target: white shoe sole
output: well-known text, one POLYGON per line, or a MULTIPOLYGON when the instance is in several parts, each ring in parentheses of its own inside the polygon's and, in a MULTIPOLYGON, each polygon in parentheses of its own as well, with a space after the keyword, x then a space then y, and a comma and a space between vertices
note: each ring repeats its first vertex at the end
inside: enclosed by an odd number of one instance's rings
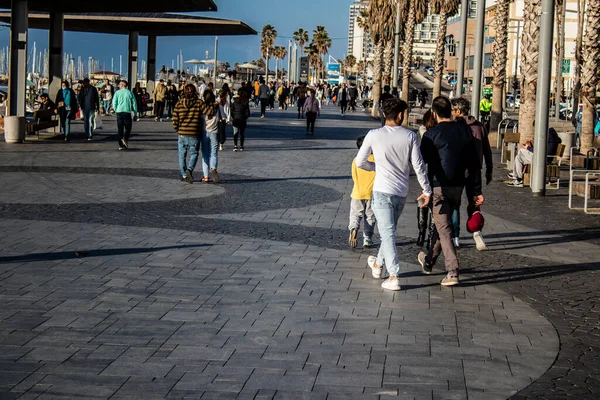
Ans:
POLYGON ((394 282, 396 283, 391 283, 391 281, 387 280, 382 283, 382 288, 392 291, 400 291, 401 289, 401 287, 398 281, 398 279, 397 278, 394 282))
POLYGON ((484 251, 488 250, 488 248, 483 239, 480 233, 475 233, 473 237, 476 244, 476 247, 478 251, 484 251))
POLYGON ((372 276, 377 279, 381 279, 383 274, 382 273, 383 268, 377 268, 375 267, 376 259, 378 259, 374 256, 369 256, 368 261, 368 263, 367 263, 370 268, 372 272, 372 276))

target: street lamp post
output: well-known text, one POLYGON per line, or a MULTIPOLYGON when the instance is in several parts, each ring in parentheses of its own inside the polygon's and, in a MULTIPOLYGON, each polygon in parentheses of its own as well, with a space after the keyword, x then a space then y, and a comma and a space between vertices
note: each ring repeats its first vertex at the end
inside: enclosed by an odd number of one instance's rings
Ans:
POLYGON ((471 114, 477 118, 479 117, 479 104, 481 99, 482 81, 482 74, 484 54, 485 17, 485 11, 486 1, 482 0, 479 0, 477 4, 476 25, 474 60, 474 68, 473 87, 471 107, 471 114))
POLYGON ((463 84, 464 79, 465 61, 465 51, 466 47, 467 31, 469 12, 469 0, 462 0, 461 13, 461 28, 458 53, 458 59, 459 63, 458 68, 457 84, 456 88, 458 97, 462 96, 463 84))

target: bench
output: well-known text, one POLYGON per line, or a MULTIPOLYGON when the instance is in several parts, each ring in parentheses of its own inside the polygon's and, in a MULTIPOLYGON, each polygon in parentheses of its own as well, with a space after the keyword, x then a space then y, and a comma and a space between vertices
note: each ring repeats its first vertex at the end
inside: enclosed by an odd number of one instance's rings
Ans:
POLYGON ((600 214, 600 208, 589 208, 589 200, 600 200, 600 149, 593 148, 584 155, 575 153, 578 148, 571 148, 569 187, 569 198, 568 203, 569 209, 583 210, 587 214, 600 214), (579 208, 573 207, 573 202, 572 200, 574 195, 584 197, 584 208, 579 208))
MULTIPOLYGON (((566 146, 563 144, 558 144, 557 149, 555 155, 547 155, 546 173, 546 177, 548 180, 547 184, 547 188, 558 190, 560 187, 560 169, 562 160, 565 150, 566 146), (556 180, 555 184, 553 184, 553 180, 556 180)), ((524 165, 524 176, 523 181, 524 185, 529 186, 531 178, 531 164, 524 165)))
POLYGON ((39 139, 39 133, 42 131, 54 128, 54 133, 56 133, 56 129, 59 125, 58 117, 55 115, 53 110, 44 110, 40 111, 35 111, 33 117, 35 122, 28 122, 26 126, 26 134, 31 135, 37 134, 39 139), (41 119, 46 119, 51 117, 51 120, 47 121, 41 121, 41 119))

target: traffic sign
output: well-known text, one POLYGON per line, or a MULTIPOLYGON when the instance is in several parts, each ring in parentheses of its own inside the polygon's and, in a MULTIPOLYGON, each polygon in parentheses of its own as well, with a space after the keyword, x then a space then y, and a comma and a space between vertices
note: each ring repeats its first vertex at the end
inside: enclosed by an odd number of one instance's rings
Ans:
POLYGON ((562 62, 562 74, 570 74, 571 62, 571 60, 569 59, 563 59, 562 62))

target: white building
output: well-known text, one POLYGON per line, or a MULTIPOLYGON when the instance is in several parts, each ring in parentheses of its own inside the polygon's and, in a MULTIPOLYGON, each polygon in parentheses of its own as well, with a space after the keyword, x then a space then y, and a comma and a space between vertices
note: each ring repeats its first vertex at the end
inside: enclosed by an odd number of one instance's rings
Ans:
POLYGON ((368 34, 359 26, 358 21, 361 11, 366 10, 368 6, 368 3, 360 0, 354 0, 354 3, 350 7, 349 19, 348 38, 348 54, 353 54, 357 61, 364 60, 372 60, 374 55, 374 50, 372 42, 368 34))

